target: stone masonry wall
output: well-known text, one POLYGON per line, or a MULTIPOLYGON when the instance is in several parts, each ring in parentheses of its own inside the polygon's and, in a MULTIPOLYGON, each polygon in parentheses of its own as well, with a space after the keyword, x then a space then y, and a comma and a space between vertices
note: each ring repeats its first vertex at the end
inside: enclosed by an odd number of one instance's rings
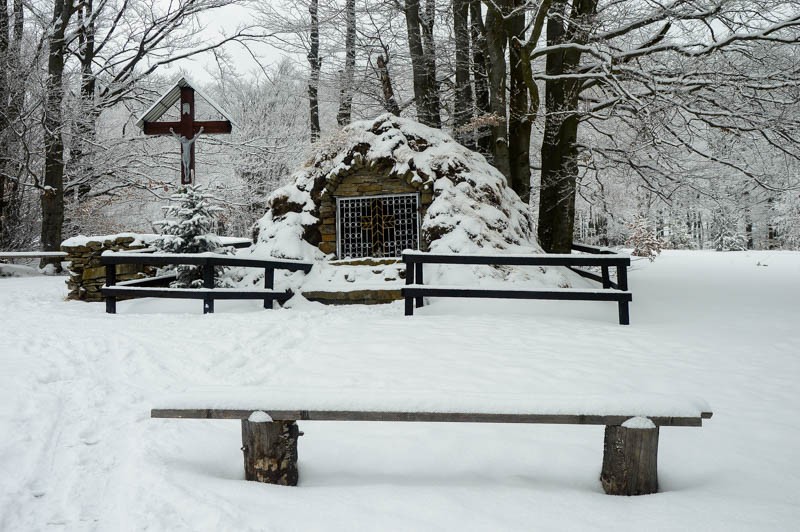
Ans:
MULTIPOLYGON (((102 264, 100 257, 104 251, 125 251, 145 248, 147 245, 133 236, 113 236, 111 237, 98 237, 97 241, 90 237, 78 244, 72 245, 62 245, 60 249, 68 254, 65 260, 70 262, 70 274, 67 283, 69 290, 68 299, 97 302, 104 300, 99 288, 105 284, 105 268, 102 264)), ((117 280, 122 281, 152 275, 153 267, 144 265, 117 265, 117 280)))
MULTIPOLYGON (((325 254, 336 253, 336 197, 349 197, 370 196, 392 194, 420 193, 420 220, 424 216, 433 199, 431 189, 423 189, 420 184, 410 182, 411 174, 408 181, 400 177, 387 177, 367 168, 361 168, 352 173, 328 184, 326 191, 320 202, 320 215, 321 221, 320 230, 322 239, 319 245, 320 250, 325 254)), ((420 247, 425 247, 423 242, 420 247)))

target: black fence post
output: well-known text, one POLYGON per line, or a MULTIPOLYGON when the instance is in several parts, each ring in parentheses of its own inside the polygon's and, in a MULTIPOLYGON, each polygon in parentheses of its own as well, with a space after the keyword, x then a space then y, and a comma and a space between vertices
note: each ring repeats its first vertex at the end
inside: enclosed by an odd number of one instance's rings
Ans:
POLYGON ((617 266, 617 282, 619 290, 626 291, 628 290, 627 271, 627 266, 623 265, 619 265, 621 266, 617 266))
POLYGON ((627 300, 621 300, 618 302, 619 318, 619 323, 622 325, 630 325, 629 308, 629 304, 627 300))
MULTIPOLYGON (((105 264, 106 280, 106 286, 110 287, 116 284, 116 264, 105 264)), ((110 295, 105 295, 106 313, 116 314, 116 296, 110 295)))
MULTIPOLYGON (((423 273, 423 264, 424 263, 420 262, 415 264, 416 283, 421 285, 424 284, 423 273)), ((423 306, 423 297, 416 297, 416 307, 419 308, 423 306)))
MULTIPOLYGON (((405 284, 410 285, 414 284, 415 278, 415 268, 410 256, 403 255, 402 259, 405 265, 406 273, 405 284)), ((413 315, 413 298, 410 296, 405 296, 405 315, 409 316, 413 315)))
MULTIPOLYGON (((214 287, 215 268, 211 263, 211 261, 206 261, 203 267, 203 285, 205 289, 213 289, 214 287)), ((206 294, 204 301, 204 314, 210 313, 214 313, 214 301, 213 294, 206 294)))
MULTIPOLYGON (((274 268, 265 268, 265 288, 270 290, 274 289, 274 268)), ((265 309, 272 309, 273 305, 273 297, 266 297, 264 300, 264 305, 263 305, 265 309)))

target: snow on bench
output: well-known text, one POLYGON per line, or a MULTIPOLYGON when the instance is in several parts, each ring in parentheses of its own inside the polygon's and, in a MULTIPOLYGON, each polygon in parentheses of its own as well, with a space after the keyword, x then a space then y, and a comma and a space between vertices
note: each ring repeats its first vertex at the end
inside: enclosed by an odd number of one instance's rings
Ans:
POLYGON ((610 494, 638 495, 657 491, 657 455, 659 426, 701 427, 703 420, 713 417, 709 406, 703 399, 655 394, 593 395, 561 395, 457 393, 446 396, 436 392, 395 393, 384 391, 325 391, 230 388, 208 388, 162 398, 151 411, 151 418, 208 419, 241 419, 246 479, 285 485, 296 485, 298 480, 297 455, 298 420, 339 421, 442 422, 606 425, 602 481, 605 491, 610 494))

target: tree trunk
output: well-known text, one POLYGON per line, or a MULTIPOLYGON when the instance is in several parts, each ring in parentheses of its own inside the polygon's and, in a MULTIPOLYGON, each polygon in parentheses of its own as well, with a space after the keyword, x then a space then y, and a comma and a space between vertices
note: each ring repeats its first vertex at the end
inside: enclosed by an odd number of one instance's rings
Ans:
POLYGON ((419 10, 419 0, 406 0, 404 7, 410 56, 412 65, 413 86, 417 112, 417 118, 419 122, 432 127, 440 127, 440 119, 438 115, 438 110, 433 103, 435 92, 435 87, 431 85, 431 78, 429 70, 428 57, 424 48, 421 27, 422 23, 419 10))
POLYGON ((318 0, 311 0, 309 7, 309 11, 311 20, 310 33, 310 48, 307 56, 310 66, 310 75, 308 87, 308 91, 310 111, 310 138, 312 143, 316 142, 319 138, 320 134, 318 91, 320 78, 321 60, 319 57, 319 32, 318 9, 318 0))
POLYGON ((6 0, 0 0, 0 71, 0 104, 6 112, 0 112, 0 249, 15 249, 28 243, 29 231, 20 231, 22 204, 22 190, 19 184, 20 174, 19 152, 21 144, 11 129, 18 127, 18 120, 22 113, 25 92, 23 86, 21 67, 21 55, 24 24, 24 13, 22 0, 13 0, 13 26, 10 27, 6 0))
POLYGON ((524 67, 520 53, 520 47, 515 43, 514 38, 524 41, 525 35, 525 15, 522 6, 524 0, 515 0, 515 8, 520 8, 518 12, 507 19, 509 50, 510 89, 508 134, 509 144, 510 185, 523 201, 528 203, 530 196, 531 171, 530 166, 531 118, 529 112, 528 88, 525 81, 524 67))
POLYGON ((389 112, 397 116, 400 116, 400 109, 395 96, 388 68, 388 52, 385 59, 383 55, 377 56, 377 65, 383 92, 384 100, 384 108, 389 112))
POLYGON ((78 57, 81 67, 80 81, 79 112, 72 125, 69 162, 65 168, 64 195, 65 193, 65 219, 64 224, 68 232, 73 232, 79 228, 71 222, 70 213, 77 210, 80 199, 91 191, 98 178, 92 160, 97 120, 100 114, 96 104, 96 77, 93 71, 95 60, 95 15, 93 11, 93 0, 85 0, 77 6, 78 45, 78 57), (66 198, 73 198, 72 202, 66 198))
POLYGON ((470 35, 468 26, 469 6, 469 0, 453 0, 453 20, 455 40, 455 84, 454 107, 453 111, 455 136, 458 141, 469 148, 474 150, 474 136, 472 132, 468 132, 463 128, 472 120, 472 95, 470 79, 470 60, 469 45, 470 35))
POLYGON ((340 89, 340 103, 337 118, 337 123, 341 126, 348 124, 351 120, 356 53, 355 47, 356 33, 355 0, 347 0, 345 9, 346 11, 346 31, 345 54, 345 66, 342 78, 342 85, 340 89))
MULTIPOLYGON (((488 82, 488 71, 486 62, 488 55, 484 23, 482 17, 480 0, 470 0, 469 6, 470 12, 470 26, 472 50, 472 64, 475 89, 475 106, 479 116, 485 116, 491 113, 488 82)), ((485 156, 490 156, 492 143, 491 131, 487 124, 477 126, 476 135, 477 150, 485 156)))
MULTIPOLYGON (((542 165, 538 233, 539 242, 545 251, 551 253, 570 253, 573 239, 575 212, 575 201, 578 171, 578 150, 576 144, 579 120, 577 115, 581 84, 580 80, 559 78, 545 80, 545 128, 541 151, 542 165)), ((565 43, 585 44, 588 38, 589 22, 596 9, 596 0, 578 0, 572 7, 572 11, 567 18, 565 2, 554 2, 548 14, 547 27, 547 46, 554 46, 565 43)), ((546 72, 548 76, 557 76, 575 72, 580 61, 581 52, 576 49, 554 51, 546 56, 546 72)))
POLYGON ((578 124, 577 117, 573 114, 565 117, 557 112, 556 101, 563 95, 557 82, 551 83, 549 79, 546 85, 546 112, 544 136, 541 151, 541 182, 539 212, 538 239, 541 246, 547 253, 570 253, 573 240, 577 175, 577 152, 576 141, 578 124))
MULTIPOLYGON (((0 104, 4 111, 10 100, 10 94, 8 82, 12 74, 9 70, 10 62, 9 38, 10 33, 8 5, 7 0, 0 0, 0 104)), ((6 129, 8 123, 5 112, 0 112, 0 141, 4 140, 6 129)), ((4 161, 6 156, 6 151, 0 151, 0 162, 4 161)), ((1 148, 5 145, 0 145, 1 148)))
MULTIPOLYGON (((64 146, 62 137, 63 119, 62 115, 63 87, 63 77, 66 51, 65 34, 73 9, 72 0, 55 0, 51 32, 48 41, 48 56, 43 140, 45 149, 44 172, 44 191, 41 196, 42 221, 41 234, 41 246, 44 251, 59 251, 61 242, 64 217, 64 146)), ((60 272, 60 262, 56 259, 42 259, 41 267, 52 262, 60 272)))
POLYGON ((427 88, 428 108, 432 121, 431 126, 438 129, 441 129, 441 105, 439 97, 439 85, 437 80, 436 53, 434 34, 435 10, 435 0, 427 0, 425 7, 425 15, 421 18, 422 40, 424 48, 424 62, 427 81, 426 84, 427 88))
POLYGON ((298 455, 297 445, 299 434, 299 430, 296 421, 253 422, 247 420, 242 420, 242 448, 244 455, 245 478, 248 480, 287 486, 296 486, 299 478, 299 473, 297 465, 298 455))
POLYGON ((492 163, 506 178, 510 182, 511 175, 510 168, 507 112, 506 105, 507 75, 505 53, 508 40, 503 15, 499 10, 506 7, 507 0, 502 0, 488 8, 486 23, 486 38, 489 62, 489 72, 490 106, 494 122, 492 129, 492 163))
MULTIPOLYGON (((610 495, 640 495, 656 493, 658 491, 657 462, 659 428, 650 422, 649 427, 637 428, 627 428, 623 426, 606 426, 605 431, 604 452, 601 476, 601 481, 604 491, 610 495)), ((646 422, 650 420, 641 419, 646 422)))
MULTIPOLYGON (((0 108, 5 110, 10 100, 10 94, 8 81, 10 77, 9 44, 9 21, 7 0, 0 0, 0 108)), ((6 177, 5 172, 9 165, 10 143, 11 139, 8 130, 9 122, 5 112, 0 111, 0 249, 3 249, 4 239, 3 240, 6 214, 6 177)))

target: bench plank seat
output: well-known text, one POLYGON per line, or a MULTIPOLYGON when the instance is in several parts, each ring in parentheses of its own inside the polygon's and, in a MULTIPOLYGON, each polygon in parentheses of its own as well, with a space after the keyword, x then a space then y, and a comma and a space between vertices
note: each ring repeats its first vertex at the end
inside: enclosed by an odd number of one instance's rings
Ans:
POLYGON ((209 419, 243 419, 256 410, 266 411, 276 419, 377 421, 384 420, 411 421, 415 420, 447 422, 450 418, 457 422, 489 422, 492 418, 519 423, 546 423, 607 424, 600 421, 614 421, 639 416, 654 418, 692 419, 689 426, 694 426, 712 408, 701 398, 654 393, 562 394, 460 392, 456 396, 435 391, 351 390, 328 390, 263 387, 202 386, 185 392, 165 395, 153 401, 152 417, 178 417, 209 419))
MULTIPOLYGON (((557 424, 584 425, 619 425, 637 415, 541 414, 532 413, 528 414, 480 413, 458 412, 423 412, 377 411, 309 410, 275 410, 268 408, 256 408, 247 410, 227 409, 151 409, 151 418, 200 419, 248 419, 254 411, 264 411, 275 421, 303 420, 314 421, 364 421, 409 422, 472 423, 557 424)), ((703 419, 711 419, 712 412, 702 412, 697 417, 665 416, 648 417, 658 426, 701 427, 703 419)))

